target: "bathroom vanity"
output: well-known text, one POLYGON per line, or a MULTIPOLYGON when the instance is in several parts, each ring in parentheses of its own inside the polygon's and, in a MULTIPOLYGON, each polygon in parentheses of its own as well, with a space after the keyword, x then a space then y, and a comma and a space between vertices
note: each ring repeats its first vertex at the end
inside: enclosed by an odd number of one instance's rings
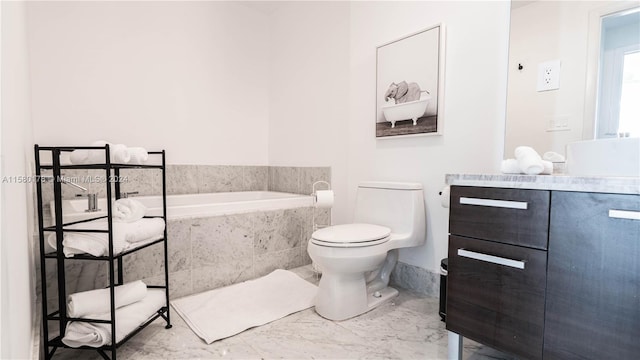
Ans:
POLYGON ((449 332, 449 358, 461 358, 462 336, 525 359, 632 359, 640 353, 640 230, 640 178, 584 178, 565 176, 487 175, 447 175, 447 183, 451 186, 447 292, 447 328, 449 332))

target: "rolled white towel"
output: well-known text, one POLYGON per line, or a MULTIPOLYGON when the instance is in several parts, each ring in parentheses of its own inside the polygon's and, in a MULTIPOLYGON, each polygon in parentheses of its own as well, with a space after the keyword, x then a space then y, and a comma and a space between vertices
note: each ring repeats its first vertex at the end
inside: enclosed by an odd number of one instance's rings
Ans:
MULTIPOLYGON (((141 300, 120 308, 116 310, 116 342, 120 341, 144 322, 156 314, 158 310, 166 304, 166 297, 163 289, 149 289, 146 296, 141 300)), ((107 323, 90 323, 73 321, 68 324, 62 342, 67 345, 73 347, 87 346, 92 347, 98 347, 111 344, 111 324, 107 323)), ((100 320, 110 320, 110 312, 106 313, 86 316, 85 318, 100 320)))
POLYGON ((126 228, 125 240, 130 243, 134 243, 154 239, 158 239, 164 237, 165 221, 161 218, 145 218, 136 221, 124 224, 126 228))
POLYGON ((114 221, 123 222, 131 222, 139 220, 143 218, 146 213, 147 209, 140 201, 134 199, 127 198, 123 199, 119 199, 115 201, 113 209, 113 215, 114 221))
MULTIPOLYGON (((110 288, 80 292, 69 295, 67 301, 67 310, 68 316, 79 318, 92 314, 100 314, 110 312, 110 288)), ((143 299, 147 293, 147 288, 146 284, 139 280, 115 287, 115 307, 118 308, 134 303, 143 299)))
POLYGON ((518 162, 520 169, 524 174, 531 175, 538 175, 544 171, 544 166, 542 160, 540 156, 533 148, 526 146, 520 146, 515 149, 515 156, 518 162))
MULTIPOLYGON (((86 164, 101 163, 105 162, 105 150, 81 150, 74 150, 70 155, 70 161, 74 164, 86 164)), ((92 143, 90 146, 98 146, 102 147, 109 143, 110 147, 110 161, 114 163, 128 163, 131 157, 128 148, 122 144, 112 144, 103 140, 99 140, 92 143)))
POLYGON ((543 154, 542 159, 545 160, 553 162, 565 162, 565 157, 562 155, 558 153, 552 151, 548 151, 543 154))
POLYGON ((84 164, 89 163, 89 159, 90 151, 88 150, 81 149, 72 151, 69 157, 69 159, 72 164, 84 164))
POLYGON ((502 161, 501 166, 501 172, 504 174, 521 174, 521 172, 520 168, 516 159, 507 159, 502 161))
POLYGON ((145 164, 148 160, 149 156, 147 151, 145 148, 141 147, 129 147, 128 150, 129 150, 130 158, 129 163, 131 164, 135 164, 140 165, 145 164))
POLYGON ((553 163, 550 161, 542 160, 542 161, 544 168, 542 174, 550 175, 553 174, 553 163))

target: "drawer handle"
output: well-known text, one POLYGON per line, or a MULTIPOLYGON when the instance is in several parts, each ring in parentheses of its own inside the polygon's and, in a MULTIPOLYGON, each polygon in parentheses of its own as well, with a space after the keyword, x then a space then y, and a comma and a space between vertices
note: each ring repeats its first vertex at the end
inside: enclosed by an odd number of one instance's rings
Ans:
POLYGON ((459 256, 478 260, 505 266, 521 269, 525 269, 525 261, 514 260, 481 253, 470 251, 463 249, 458 249, 457 253, 459 256))
POLYGON ((626 219, 635 220, 640 220, 640 211, 635 211, 615 210, 609 210, 609 217, 612 218, 626 219))
POLYGON ((460 197, 460 204, 469 205, 478 205, 483 206, 503 208, 518 209, 522 209, 526 210, 528 207, 528 203, 519 201, 498 200, 477 198, 460 197))

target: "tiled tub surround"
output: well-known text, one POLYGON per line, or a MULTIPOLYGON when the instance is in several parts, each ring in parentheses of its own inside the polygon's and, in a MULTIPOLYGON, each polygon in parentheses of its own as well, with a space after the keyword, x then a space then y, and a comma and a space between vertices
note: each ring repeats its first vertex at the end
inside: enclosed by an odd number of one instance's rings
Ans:
MULTIPOLYGON (((177 219, 168 218, 168 263, 170 275, 170 296, 174 298, 262 276, 277 268, 290 268, 311 263, 306 251, 306 243, 312 231, 312 219, 314 210, 318 221, 327 222, 330 216, 329 209, 299 208, 243 213, 210 217, 196 217, 177 219)), ((167 170, 167 194, 182 194, 181 182, 192 192, 263 191, 271 189, 309 195, 312 182, 320 180, 330 181, 330 167, 312 167, 218 166, 168 165, 167 170)), ((140 279, 146 280, 150 284, 163 284, 162 246, 153 246, 124 257, 125 282, 140 279)), ((72 260, 67 262, 67 293, 82 291, 104 287, 108 284, 108 265, 102 262, 72 260)), ((121 176, 128 176, 128 182, 122 184, 122 192, 138 191, 140 195, 157 195, 161 193, 161 171, 148 169, 121 170, 121 176)), ((47 276, 51 285, 47 290, 49 309, 57 309, 56 269, 53 262, 48 262, 47 276)), ((62 173, 69 178, 89 179, 104 175, 104 171, 92 170, 66 170, 62 173)), ((106 197, 105 184, 86 182, 80 184, 99 196, 106 197)), ((65 184, 62 188, 64 199, 73 199, 80 190, 65 184)), ((51 186, 43 186, 44 203, 48 204, 53 198, 51 186)), ((39 261, 35 261, 36 267, 36 294, 41 298, 39 261)), ((36 234, 33 239, 34 259, 39 259, 39 241, 36 234)), ((50 223, 50 217, 46 208, 44 223, 50 223)))
MULTIPOLYGON (((212 289, 263 276, 278 268, 289 269, 311 263, 306 250, 306 243, 312 233, 312 207, 299 207, 288 209, 249 212, 209 217, 196 217, 168 220, 168 260, 170 283, 170 297, 175 298, 212 289)), ((151 286, 164 284, 163 250, 161 246, 152 246, 124 257, 124 282, 141 279, 151 286)), ((67 267, 67 294, 106 286, 108 277, 107 263, 69 260, 67 267)), ((50 305, 57 309, 56 270, 53 261, 47 271, 51 286, 46 290, 50 305)))

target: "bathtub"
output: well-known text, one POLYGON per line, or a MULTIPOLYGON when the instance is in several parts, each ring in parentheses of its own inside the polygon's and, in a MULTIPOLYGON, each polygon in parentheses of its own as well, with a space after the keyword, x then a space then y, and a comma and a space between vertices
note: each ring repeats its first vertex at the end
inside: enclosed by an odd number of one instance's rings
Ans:
MULTIPOLYGON (((287 193, 262 191, 247 191, 245 192, 233 192, 175 195, 167 195, 167 219, 173 219, 191 217, 206 217, 256 211, 263 211, 313 206, 313 196, 287 193)), ((85 197, 80 199, 62 200, 63 223, 66 223, 106 215, 106 198, 98 199, 98 207, 101 211, 93 212, 86 212, 89 203, 85 197)), ((148 208, 147 215, 162 215, 162 196, 137 196, 133 198, 141 202, 148 208)), ((53 222, 55 218, 54 205, 53 200, 50 204, 53 222)))
POLYGON ((384 116, 387 121, 391 122, 392 126, 390 127, 394 128, 397 121, 412 119, 414 127, 417 123, 418 118, 423 116, 431 99, 430 95, 423 94, 419 100, 403 103, 391 105, 383 106, 382 111, 384 116))

